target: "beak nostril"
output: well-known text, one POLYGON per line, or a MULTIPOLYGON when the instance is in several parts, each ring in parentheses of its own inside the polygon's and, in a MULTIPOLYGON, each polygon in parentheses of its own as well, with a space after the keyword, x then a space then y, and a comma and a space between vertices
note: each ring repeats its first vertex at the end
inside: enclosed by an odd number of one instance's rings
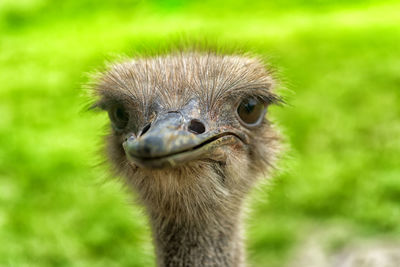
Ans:
POLYGON ((142 130, 140 134, 140 136, 144 135, 150 128, 151 127, 151 123, 150 123, 146 125, 142 130))
POLYGON ((188 125, 188 130, 196 134, 200 134, 204 133, 206 129, 205 130, 205 126, 201 121, 194 119, 192 121, 191 119, 189 126, 188 125))

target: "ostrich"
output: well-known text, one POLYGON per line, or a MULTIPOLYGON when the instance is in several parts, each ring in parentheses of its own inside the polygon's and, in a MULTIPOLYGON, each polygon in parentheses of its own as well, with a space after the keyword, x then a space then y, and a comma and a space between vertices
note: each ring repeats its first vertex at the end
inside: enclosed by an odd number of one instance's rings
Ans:
POLYGON ((151 225, 158 266, 245 266, 242 222, 246 197, 259 176, 266 176, 273 167, 279 148, 279 134, 265 116, 269 105, 282 101, 273 91, 275 83, 270 70, 256 57, 244 55, 221 55, 210 52, 178 52, 160 56, 126 60, 112 65, 105 71, 98 74, 92 87, 96 100, 95 106, 108 112, 112 131, 107 138, 108 157, 117 172, 136 193, 140 204, 144 206, 151 225))

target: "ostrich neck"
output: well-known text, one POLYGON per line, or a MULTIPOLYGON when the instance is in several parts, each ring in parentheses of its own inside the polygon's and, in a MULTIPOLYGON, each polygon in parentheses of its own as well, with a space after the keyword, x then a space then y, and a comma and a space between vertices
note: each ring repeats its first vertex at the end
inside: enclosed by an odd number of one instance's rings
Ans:
MULTIPOLYGON (((240 208, 235 211, 228 214, 224 211, 219 212, 215 209, 212 214, 210 217, 199 216, 190 220, 182 220, 178 217, 167 217, 156 214, 150 214, 152 228, 156 250, 158 266, 162 267, 189 266, 218 266, 235 267, 244 266, 244 255, 241 235, 240 208)), ((196 210, 191 212, 197 213, 196 210)))
POLYGON ((171 169, 167 171, 151 172, 141 171, 135 177, 133 187, 137 191, 141 204, 145 206, 150 221, 157 258, 158 267, 180 267, 191 266, 196 267, 201 266, 240 267, 245 266, 245 259, 242 236, 242 221, 245 198, 251 187, 253 175, 249 175, 249 170, 241 171, 233 165, 229 168, 222 168, 217 165, 201 162, 181 168, 171 169), (249 179, 235 177, 233 174, 247 174, 249 179))

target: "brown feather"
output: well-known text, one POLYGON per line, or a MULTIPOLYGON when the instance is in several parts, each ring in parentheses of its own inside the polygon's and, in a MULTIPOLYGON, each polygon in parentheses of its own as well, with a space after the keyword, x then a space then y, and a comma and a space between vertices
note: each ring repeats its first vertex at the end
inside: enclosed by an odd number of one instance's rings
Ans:
POLYGON ((125 135, 111 131, 107 141, 108 155, 116 169, 137 193, 141 204, 145 206, 150 217, 160 266, 240 266, 244 265, 241 231, 241 220, 245 198, 259 176, 267 174, 274 165, 279 149, 279 135, 267 118, 258 126, 250 128, 242 126, 232 114, 236 112, 236 104, 245 97, 254 96, 270 103, 280 103, 280 99, 274 92, 275 82, 269 69, 256 57, 237 55, 218 55, 214 53, 186 52, 178 53, 149 58, 130 59, 110 66, 106 71, 98 74, 93 87, 97 100, 97 105, 107 110, 114 103, 121 103, 133 116, 132 120, 139 129, 152 119, 155 104, 166 110, 178 110, 194 98, 199 100, 203 118, 217 125, 227 124, 240 130, 247 136, 248 143, 240 146, 227 146, 219 148, 222 158, 218 159, 213 158, 197 160, 172 168, 156 170, 142 169, 128 161, 122 146, 125 135))

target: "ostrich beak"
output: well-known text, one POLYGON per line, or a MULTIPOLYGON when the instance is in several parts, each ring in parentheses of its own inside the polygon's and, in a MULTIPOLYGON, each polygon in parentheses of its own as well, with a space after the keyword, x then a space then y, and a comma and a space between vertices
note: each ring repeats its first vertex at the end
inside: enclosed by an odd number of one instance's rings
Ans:
POLYGON ((192 160, 209 158, 216 160, 224 154, 222 148, 226 145, 239 143, 245 139, 237 130, 221 127, 217 129, 206 129, 210 127, 197 120, 192 120, 182 112, 168 112, 158 116, 149 129, 143 134, 137 137, 132 135, 123 143, 123 147, 128 158, 130 160, 140 167, 147 168, 157 168, 172 167, 192 160))

